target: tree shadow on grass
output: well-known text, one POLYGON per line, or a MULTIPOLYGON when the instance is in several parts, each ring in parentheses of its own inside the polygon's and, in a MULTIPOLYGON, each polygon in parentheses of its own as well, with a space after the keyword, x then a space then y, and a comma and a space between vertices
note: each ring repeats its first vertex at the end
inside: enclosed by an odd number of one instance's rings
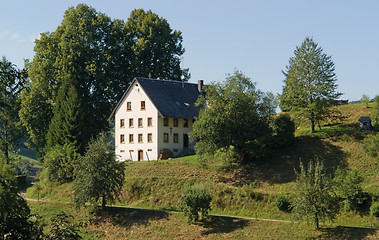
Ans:
POLYGON ((113 225, 117 225, 121 227, 130 227, 134 225, 149 225, 149 222, 153 220, 166 219, 168 218, 168 213, 163 211, 155 210, 149 210, 137 209, 122 207, 107 207, 107 209, 96 218, 94 222, 95 224, 106 220, 110 220, 113 225))
POLYGON ((324 228, 320 230, 322 234, 317 237, 311 238, 312 239, 343 240, 354 240, 365 239, 370 236, 377 236, 379 229, 368 228, 350 227, 340 226, 338 226, 334 228, 324 228))
POLYGON ((271 149, 267 157, 257 160, 250 164, 243 167, 238 171, 236 171, 234 178, 239 179, 236 185, 242 185, 251 183, 255 181, 265 181, 272 184, 277 183, 285 183, 294 181, 296 178, 295 170, 299 171, 300 160, 306 166, 308 165, 309 161, 319 159, 330 172, 335 171, 338 167, 343 169, 347 167, 346 157, 346 153, 343 152, 340 147, 333 145, 330 141, 326 141, 318 137, 306 136, 296 137, 296 140, 294 144, 284 149, 271 149))
POLYGON ((213 216, 211 221, 207 222, 202 225, 207 229, 201 232, 202 235, 206 235, 218 233, 229 233, 235 231, 233 230, 241 229, 248 225, 248 220, 230 217, 213 216))

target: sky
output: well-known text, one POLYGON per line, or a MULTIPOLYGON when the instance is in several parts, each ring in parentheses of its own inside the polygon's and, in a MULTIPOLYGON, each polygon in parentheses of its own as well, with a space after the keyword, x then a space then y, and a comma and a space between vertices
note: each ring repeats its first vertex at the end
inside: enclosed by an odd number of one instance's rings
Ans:
POLYGON ((34 59, 34 41, 41 33, 54 31, 61 23, 64 13, 69 7, 84 3, 107 15, 113 19, 122 19, 126 21, 133 9, 140 8, 151 10, 168 21, 172 29, 181 30, 185 51, 182 61, 182 67, 190 69, 191 76, 190 83, 201 79, 206 83, 222 81, 237 68, 257 83, 257 88, 265 92, 282 93, 284 76, 282 72, 288 64, 289 58, 293 56, 294 49, 302 43, 306 37, 311 37, 335 63, 335 72, 337 76, 338 91, 343 93, 342 99, 358 100, 365 94, 372 98, 379 94, 379 0, 369 0, 354 1, 346 0, 285 0, 190 0, 106 0, 79 1, 69 0, 14 0, 1 2, 0 27, 0 54, 19 67, 23 67, 24 59, 34 59))

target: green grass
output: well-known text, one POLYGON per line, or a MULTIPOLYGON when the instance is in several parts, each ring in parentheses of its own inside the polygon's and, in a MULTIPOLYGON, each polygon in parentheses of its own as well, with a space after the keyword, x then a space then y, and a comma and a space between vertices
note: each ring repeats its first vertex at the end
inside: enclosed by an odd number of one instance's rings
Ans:
POLYGON ((228 217, 213 217, 212 221, 197 225, 187 225, 185 216, 180 213, 170 213, 158 211, 151 211, 127 208, 108 208, 106 212, 90 218, 84 211, 78 211, 68 204, 47 202, 30 202, 29 204, 33 213, 38 213, 42 218, 46 225, 45 230, 51 228, 51 218, 62 211, 75 217, 72 223, 87 222, 87 227, 81 230, 81 236, 85 239, 192 239, 302 239, 377 239, 379 236, 379 230, 362 228, 352 228, 333 225, 322 225, 323 229, 319 231, 315 231, 313 227, 304 223, 288 222, 275 222, 256 220, 252 220, 228 217))
MULTIPOLYGON (((206 165, 200 164, 196 156, 189 156, 167 160, 144 162, 126 162, 126 180, 118 205, 142 207, 157 209, 169 209, 176 210, 183 188, 194 183, 203 183, 210 188, 213 196, 211 213, 218 214, 291 220, 292 215, 278 210, 274 204, 276 197, 280 194, 286 194, 290 199, 293 195, 295 178, 294 169, 299 167, 300 160, 306 163, 317 158, 323 162, 330 172, 338 168, 349 169, 357 169, 365 178, 363 185, 364 190, 379 198, 379 159, 368 156, 362 149, 362 140, 376 133, 360 131, 358 123, 359 116, 369 116, 372 109, 358 104, 340 106, 340 110, 345 117, 343 121, 323 125, 321 130, 311 133, 309 128, 303 127, 296 131, 296 142, 286 149, 272 150, 266 158, 257 160, 247 166, 233 166, 226 169, 223 159, 209 160, 206 165)), ((335 234, 342 233, 335 239, 348 239, 353 236, 353 229, 332 227, 339 225, 344 225, 366 227, 379 227, 379 221, 370 217, 367 213, 357 214, 359 213, 342 212, 337 218, 334 225, 327 225, 325 230, 314 235, 310 234, 307 238, 314 239, 331 239, 335 234)), ((59 185, 53 184, 46 184, 40 195, 42 199, 69 201, 72 192, 70 184, 59 185)), ((139 238, 152 237, 141 232, 146 231, 154 232, 161 228, 164 232, 170 229, 158 223, 155 228, 143 227, 139 226, 136 230, 139 238)), ((212 237, 194 234, 192 238, 204 238, 217 239, 217 236, 222 238, 229 235, 211 235, 212 237)), ((37 194, 33 189, 27 191, 26 197, 36 198, 37 194)), ((108 222, 103 222, 107 227, 119 229, 108 222)), ((295 238, 301 238, 303 233, 298 232, 295 238)), ((231 235, 236 236, 246 236, 244 235, 233 235, 235 231, 240 232, 236 228, 231 235)), ((162 236, 174 237, 165 232, 162 236)), ((267 231, 261 235, 266 236, 268 228, 260 230, 267 231)), ((357 229, 357 233, 366 231, 357 229)), ((182 224, 175 222, 170 224, 182 224)), ((243 234, 248 234, 241 230, 243 234)))

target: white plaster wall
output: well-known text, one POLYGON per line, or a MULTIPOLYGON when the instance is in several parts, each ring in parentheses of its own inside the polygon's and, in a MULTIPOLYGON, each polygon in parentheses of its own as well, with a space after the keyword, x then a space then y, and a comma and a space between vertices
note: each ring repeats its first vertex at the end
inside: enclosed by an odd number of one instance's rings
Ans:
POLYGON ((141 87, 137 86, 138 82, 134 82, 125 98, 123 100, 116 111, 115 116, 115 150, 117 155, 121 161, 128 160, 138 161, 138 150, 143 150, 144 155, 142 160, 154 160, 158 158, 157 152, 158 154, 159 152, 157 148, 158 136, 157 125, 158 127, 158 112, 157 110, 141 87), (134 118, 134 128, 129 128, 129 119, 134 118), (138 118, 143 118, 143 128, 138 127, 138 118), (147 143, 147 134, 152 133, 152 143, 147 143), (129 134, 134 134, 134 143, 129 144, 129 134), (152 119, 152 127, 147 127, 147 120, 150 116, 152 119), (143 143, 138 143, 138 134, 143 134, 143 143), (125 143, 120 143, 120 135, 124 133, 125 139, 125 143), (124 119, 125 124, 125 128, 120 128, 120 119, 124 119), (145 101, 145 110, 141 110, 141 101, 145 101), (131 111, 127 111, 127 102, 131 102, 131 111))
MULTIPOLYGON (((164 149, 168 149, 173 152, 174 156, 175 157, 183 151, 183 134, 188 134, 190 131, 192 127, 193 121, 193 119, 188 119, 188 127, 183 127, 184 121, 184 119, 180 118, 178 120, 178 127, 174 127, 174 120, 173 118, 169 118, 169 126, 164 126, 164 122, 163 118, 159 116, 158 119, 158 152, 164 149), (169 142, 167 143, 164 142, 164 133, 168 133, 169 135, 169 142), (174 143, 174 133, 178 134, 179 139, 178 143, 174 143)), ((190 150, 194 150, 194 143, 189 142, 189 146, 190 150)))

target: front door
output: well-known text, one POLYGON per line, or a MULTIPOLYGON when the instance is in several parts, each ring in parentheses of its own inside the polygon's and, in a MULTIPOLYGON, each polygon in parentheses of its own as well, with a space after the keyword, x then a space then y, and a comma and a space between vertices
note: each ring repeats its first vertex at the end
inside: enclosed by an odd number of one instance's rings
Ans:
POLYGON ((143 150, 138 150, 138 161, 143 161, 143 150))

